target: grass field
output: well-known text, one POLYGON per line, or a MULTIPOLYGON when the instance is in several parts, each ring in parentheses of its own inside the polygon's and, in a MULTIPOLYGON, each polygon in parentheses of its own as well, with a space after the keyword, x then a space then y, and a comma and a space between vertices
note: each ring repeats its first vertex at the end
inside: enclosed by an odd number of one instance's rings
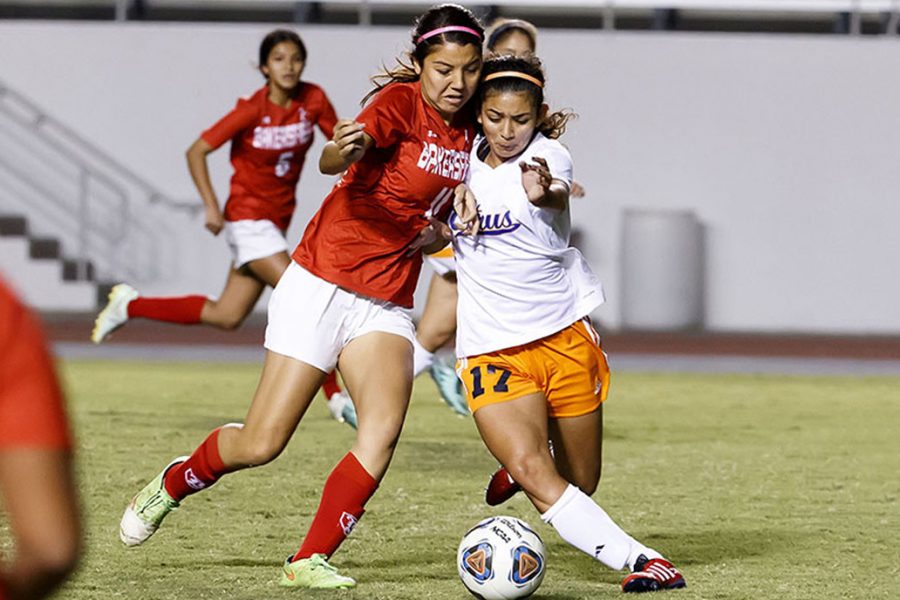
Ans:
MULTIPOLYGON (((325 475, 351 444, 352 430, 331 420, 322 402, 315 403, 283 456, 266 467, 226 477, 212 489, 188 499, 146 546, 126 550, 117 539, 118 520, 128 499, 173 456, 190 452, 214 426, 242 419, 258 376, 258 365, 156 364, 71 362, 62 366, 80 445, 79 466, 87 527, 87 554, 80 571, 59 597, 77 599, 275 599, 301 595, 319 598, 444 600, 469 597, 455 575, 455 550, 462 532, 486 515, 506 513, 525 519, 540 532, 548 548, 548 573, 536 598, 559 600, 618 598, 621 577, 561 542, 521 495, 496 512, 482 503, 482 490, 495 464, 481 444, 471 419, 457 418, 440 403, 428 377, 418 379, 407 424, 392 467, 356 531, 332 561, 360 582, 356 591, 300 593, 276 586, 280 561, 295 550, 314 512, 325 475)), ((900 473, 900 378, 872 378, 617 374, 606 410, 605 465, 597 500, 631 534, 668 555, 684 571, 689 587, 666 597, 716 599, 897 598, 900 473)))

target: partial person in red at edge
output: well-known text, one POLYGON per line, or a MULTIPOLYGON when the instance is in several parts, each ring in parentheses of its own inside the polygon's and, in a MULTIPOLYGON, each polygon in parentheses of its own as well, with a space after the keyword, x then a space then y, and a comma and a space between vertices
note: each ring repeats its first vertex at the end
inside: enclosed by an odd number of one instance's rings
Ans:
POLYGON ((0 498, 12 540, 12 561, 0 561, 0 600, 33 600, 48 597, 75 568, 81 552, 81 521, 73 471, 73 443, 54 366, 38 322, 0 278, 0 498))
MULTIPOLYGON (((112 288, 107 305, 97 318, 92 334, 94 343, 100 343, 130 319, 139 318, 187 325, 203 324, 226 330, 237 329, 254 308, 266 286, 275 286, 290 262, 285 234, 296 207, 295 193, 307 153, 313 142, 315 125, 330 139, 337 119, 335 111, 324 91, 317 85, 300 79, 306 65, 307 51, 302 39, 292 30, 274 30, 265 36, 259 47, 259 69, 267 83, 249 97, 239 99, 235 108, 202 134, 187 151, 188 168, 205 207, 205 228, 216 237, 223 231, 233 257, 224 288, 218 299, 197 295, 155 298, 142 297, 131 285, 123 283, 112 288), (230 140, 234 172, 223 214, 209 176, 207 156, 230 140)), ((337 419, 355 426, 353 406, 331 373, 322 385, 332 413, 337 419)))
POLYGON ((346 171, 309 224, 270 300, 265 345, 267 351, 261 378, 244 423, 227 425, 213 431, 191 456, 176 458, 130 502, 121 521, 120 537, 127 546, 142 544, 156 531, 166 515, 189 495, 212 486, 224 474, 275 460, 290 439, 326 374, 338 364, 356 406, 359 422, 355 442, 326 479, 318 509, 299 549, 283 563, 280 585, 304 588, 348 588, 356 583, 327 562, 354 527, 389 466, 402 427, 411 394, 414 330, 410 314, 423 253, 446 243, 446 219, 453 208, 465 233, 475 234, 479 225, 473 197, 455 192, 465 177, 475 133, 473 111, 468 104, 476 90, 481 67, 483 27, 469 10, 450 4, 431 8, 417 19, 412 36, 411 66, 401 64, 368 96, 371 100, 354 121, 340 120, 320 159, 320 170, 331 175, 346 171))

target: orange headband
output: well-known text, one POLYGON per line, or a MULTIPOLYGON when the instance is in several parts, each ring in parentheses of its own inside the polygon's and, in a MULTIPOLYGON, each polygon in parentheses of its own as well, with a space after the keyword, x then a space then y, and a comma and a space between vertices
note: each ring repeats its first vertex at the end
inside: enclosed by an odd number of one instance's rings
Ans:
POLYGON ((483 79, 484 82, 503 77, 513 77, 523 79, 532 83, 540 88, 544 87, 542 82, 538 79, 528 74, 516 71, 501 71, 490 74, 483 79))

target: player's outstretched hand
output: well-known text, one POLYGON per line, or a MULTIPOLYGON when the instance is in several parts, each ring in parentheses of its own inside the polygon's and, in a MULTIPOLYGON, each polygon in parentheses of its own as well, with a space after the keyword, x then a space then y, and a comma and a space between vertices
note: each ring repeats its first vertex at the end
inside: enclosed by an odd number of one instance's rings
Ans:
POLYGON ((338 120, 334 128, 332 141, 336 144, 341 157, 351 164, 360 159, 365 151, 364 132, 363 134, 364 125, 355 121, 347 119, 338 120))
POLYGON ((221 211, 218 207, 207 207, 205 209, 205 228, 215 236, 216 236, 221 232, 224 227, 224 218, 221 211))
POLYGON ((546 160, 539 157, 533 157, 534 163, 519 162, 519 165, 522 171, 522 184, 529 201, 535 204, 541 203, 548 193, 552 180, 546 160))
POLYGON ((459 220, 459 225, 461 234, 475 236, 480 231, 480 221, 478 215, 476 198, 469 188, 464 184, 459 184, 454 191, 454 210, 459 220))

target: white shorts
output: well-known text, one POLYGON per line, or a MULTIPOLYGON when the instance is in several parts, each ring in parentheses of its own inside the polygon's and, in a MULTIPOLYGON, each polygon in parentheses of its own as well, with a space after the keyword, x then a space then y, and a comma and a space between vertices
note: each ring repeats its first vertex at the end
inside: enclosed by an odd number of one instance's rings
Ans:
POLYGON ((456 261, 451 246, 449 246, 433 254, 425 256, 425 260, 434 272, 441 277, 445 276, 449 273, 456 273, 456 261))
POLYGON ((225 221, 225 238, 231 251, 235 268, 239 268, 252 261, 271 256, 288 250, 287 242, 282 231, 270 220, 239 220, 239 221, 225 221))
POLYGON ((292 261, 272 293, 268 307, 268 320, 264 345, 266 349, 301 361, 326 372, 333 370, 337 363, 340 352, 352 340, 370 332, 383 332, 403 336, 412 343, 415 337, 411 311, 389 302, 361 296, 317 277, 292 261))

